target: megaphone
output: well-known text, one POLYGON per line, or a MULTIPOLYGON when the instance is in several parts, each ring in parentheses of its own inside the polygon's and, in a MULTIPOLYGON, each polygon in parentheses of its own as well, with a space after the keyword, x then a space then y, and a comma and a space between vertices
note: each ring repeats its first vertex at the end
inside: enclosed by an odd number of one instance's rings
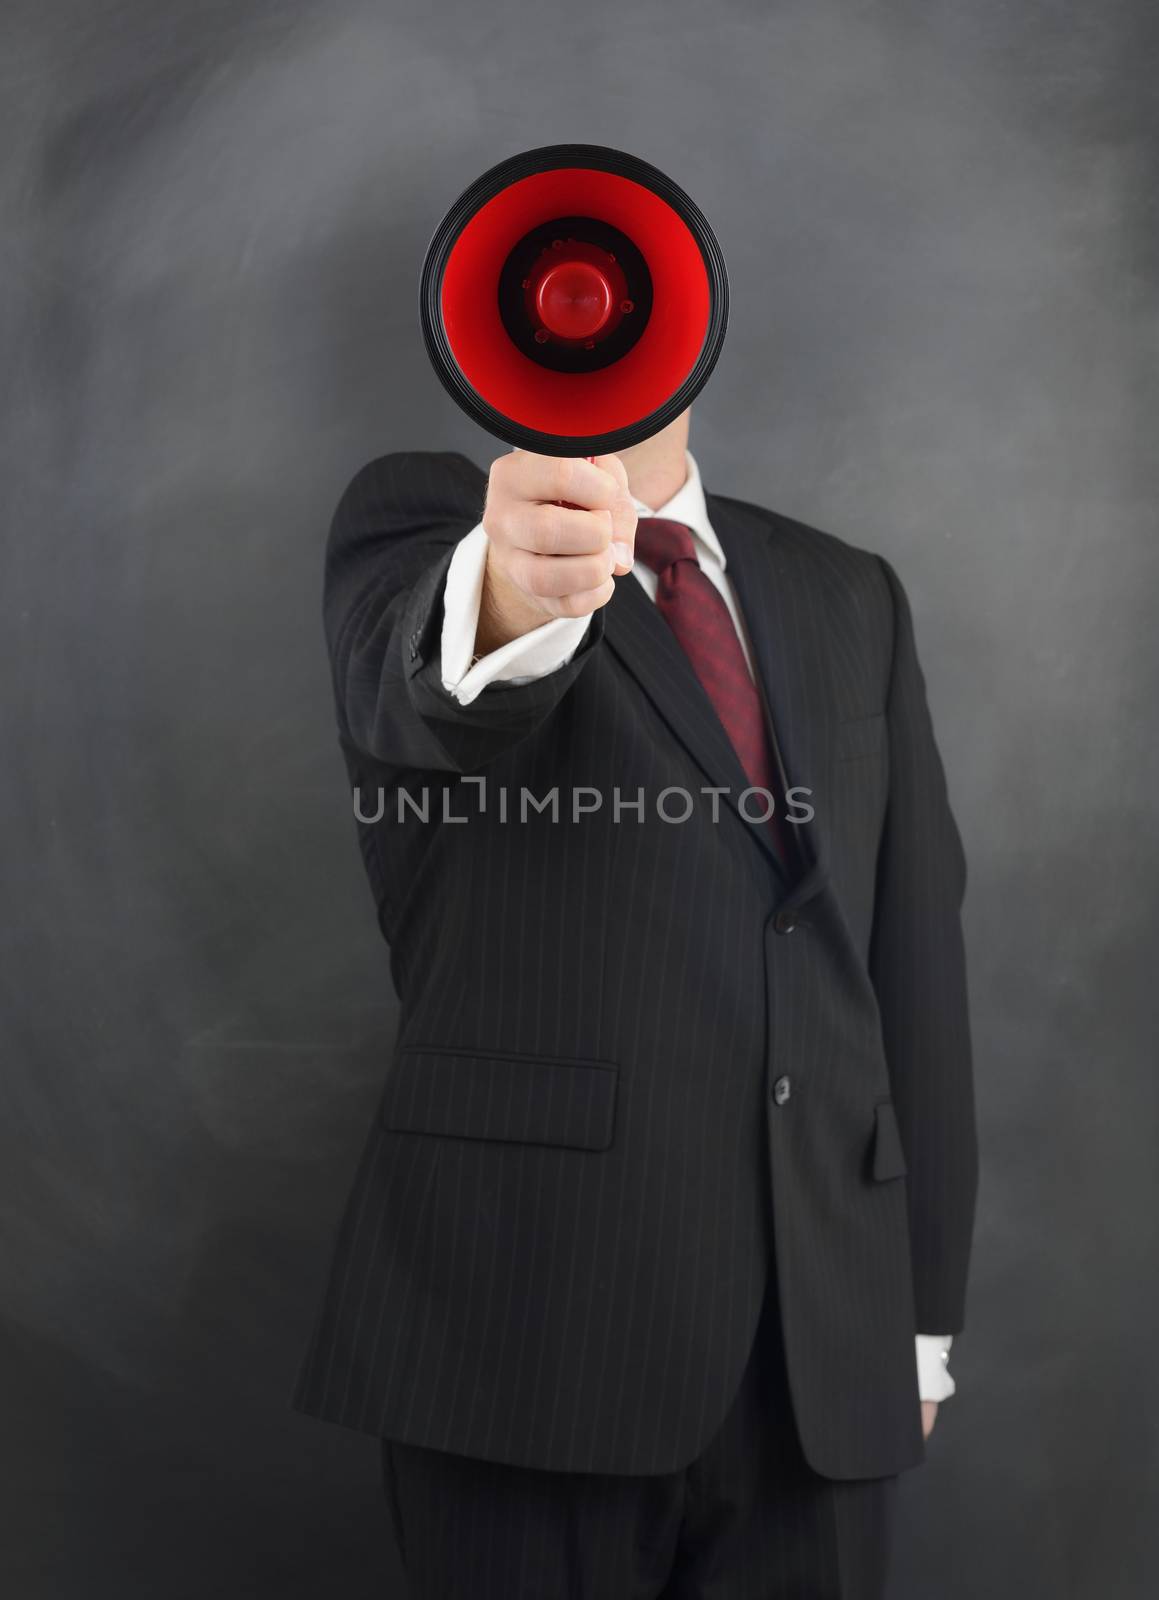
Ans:
POLYGON ((728 285, 723 252, 704 214, 675 182, 646 161, 608 147, 564 143, 525 151, 490 168, 461 194, 439 223, 426 253, 420 283, 420 317, 426 349, 439 379, 456 403, 478 424, 507 443, 543 454, 575 457, 617 452, 652 436, 678 416, 704 387, 720 354, 728 319, 728 285))

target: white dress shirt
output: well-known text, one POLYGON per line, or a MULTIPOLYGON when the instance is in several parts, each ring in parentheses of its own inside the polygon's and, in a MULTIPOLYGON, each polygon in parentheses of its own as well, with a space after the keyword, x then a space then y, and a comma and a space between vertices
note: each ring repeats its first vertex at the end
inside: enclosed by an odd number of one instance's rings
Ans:
MULTIPOLYGON (((568 662, 585 637, 590 618, 554 618, 472 663, 488 549, 487 533, 480 522, 457 545, 446 575, 441 646, 443 688, 463 705, 470 705, 489 682, 522 683, 548 674, 568 662)), ((686 451, 687 476, 683 484, 664 505, 654 510, 634 498, 637 514, 679 521, 691 529, 701 569, 725 598, 752 673, 751 651, 735 596, 725 574, 726 556, 710 524, 699 469, 690 451, 686 451)), ((917 1380, 921 1400, 940 1401, 954 1393, 956 1385, 947 1367, 952 1335, 916 1335, 917 1380)), ((654 601, 657 585, 656 575, 639 560, 631 572, 654 601)))

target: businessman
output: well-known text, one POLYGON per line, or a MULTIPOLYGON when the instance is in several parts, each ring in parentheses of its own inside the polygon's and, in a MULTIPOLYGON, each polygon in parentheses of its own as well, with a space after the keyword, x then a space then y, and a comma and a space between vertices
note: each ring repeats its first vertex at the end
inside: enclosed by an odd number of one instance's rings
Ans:
POLYGON ((886 560, 790 518, 706 489, 688 445, 689 412, 639 446, 589 462, 511 451, 484 473, 458 453, 389 453, 359 470, 338 503, 327 548, 324 608, 338 723, 361 847, 400 1003, 399 1027, 294 1396, 298 1409, 380 1438, 385 1491, 411 1593, 418 1597, 857 1597, 884 1594, 897 1474, 921 1462, 937 1403, 953 1391, 946 1353, 962 1325, 978 1175, 961 912, 966 870, 932 730, 906 593, 886 560))

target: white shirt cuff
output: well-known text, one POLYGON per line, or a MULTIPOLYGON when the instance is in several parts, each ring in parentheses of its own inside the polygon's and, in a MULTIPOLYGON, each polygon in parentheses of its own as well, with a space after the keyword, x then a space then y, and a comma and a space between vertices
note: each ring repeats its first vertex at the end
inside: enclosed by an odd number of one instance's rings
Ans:
POLYGON ((956 1385, 948 1370, 947 1360, 952 1341, 952 1335, 920 1335, 916 1335, 916 1353, 919 1394, 920 1400, 940 1402, 955 1393, 956 1385))
POLYGON ((488 549, 487 534, 481 522, 458 543, 448 567, 444 591, 444 613, 441 640, 442 687, 463 705, 469 705, 489 682, 525 683, 546 676, 568 662, 584 640, 591 618, 554 618, 493 651, 472 666, 488 549))

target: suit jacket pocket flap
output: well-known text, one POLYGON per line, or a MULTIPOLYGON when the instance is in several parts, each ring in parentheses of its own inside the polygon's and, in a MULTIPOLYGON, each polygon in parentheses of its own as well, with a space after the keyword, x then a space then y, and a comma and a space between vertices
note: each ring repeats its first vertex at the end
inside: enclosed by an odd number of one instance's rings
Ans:
POLYGON ((875 1126, 873 1144, 872 1171, 875 1180, 884 1180, 906 1175, 907 1168, 894 1106, 890 1100, 878 1101, 875 1107, 875 1126))
POLYGON ((618 1069, 615 1063, 407 1045, 399 1052, 389 1072, 382 1107, 382 1120, 388 1129, 471 1139, 506 1141, 593 1150, 606 1150, 612 1142, 618 1069))

